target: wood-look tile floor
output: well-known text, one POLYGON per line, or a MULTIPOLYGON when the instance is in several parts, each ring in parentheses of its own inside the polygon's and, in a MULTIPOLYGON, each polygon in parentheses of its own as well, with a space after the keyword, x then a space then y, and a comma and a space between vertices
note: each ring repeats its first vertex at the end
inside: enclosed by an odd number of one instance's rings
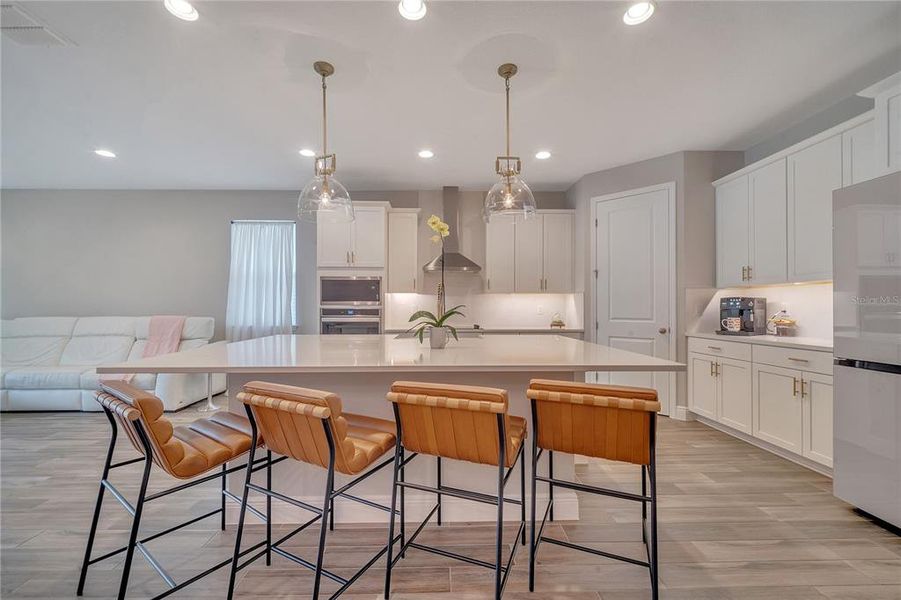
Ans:
MULTIPOLYGON (((659 442, 661 597, 674 600, 764 599, 787 600, 901 600, 901 539, 864 519, 831 495, 831 480, 702 425, 661 419, 659 442)), ((108 423, 101 413, 7 414, 0 415, 0 597, 73 598, 108 435, 108 423)), ((536 593, 527 593, 528 552, 520 552, 505 595, 509 599, 626 600, 650 598, 647 570, 546 544, 540 549, 536 593)), ((490 597, 491 575, 488 571, 412 550, 396 569, 393 599, 473 599, 490 597)), ((624 554, 641 555, 638 507, 631 503, 581 495, 581 521, 549 524, 548 534, 624 554)), ((221 532, 213 518, 149 545, 178 581, 231 554, 233 531, 221 532)), ((311 578, 307 572, 276 556, 270 568, 259 562, 241 572, 238 591, 241 598, 309 598, 311 578)), ((325 557, 328 565, 341 574, 349 573, 383 543, 384 527, 338 526, 325 557)), ((147 505, 143 531, 151 532, 217 505, 211 484, 147 505)), ((430 527, 422 540, 491 560, 492 525, 430 527)), ((637 468, 600 461, 578 468, 578 478, 585 483, 639 490, 637 468)), ((109 499, 97 538, 97 551, 115 548, 125 541, 129 517, 109 499)), ((93 566, 87 580, 86 597, 114 597, 123 560, 119 557, 93 566)), ((165 585, 137 554, 128 597, 147 597, 165 590, 165 585)), ((228 573, 222 570, 174 595, 183 598, 222 598, 228 573)), ((380 598, 384 570, 374 568, 350 589, 347 598, 380 598)), ((118 470, 116 482, 132 477, 134 484, 121 487, 134 497, 139 465, 118 470)), ((299 552, 314 552, 315 540, 313 532, 297 537, 292 546, 299 552)), ((193 420, 199 413, 191 408, 173 416, 176 422, 193 420)), ((160 490, 171 482, 156 476, 151 485, 160 490)))

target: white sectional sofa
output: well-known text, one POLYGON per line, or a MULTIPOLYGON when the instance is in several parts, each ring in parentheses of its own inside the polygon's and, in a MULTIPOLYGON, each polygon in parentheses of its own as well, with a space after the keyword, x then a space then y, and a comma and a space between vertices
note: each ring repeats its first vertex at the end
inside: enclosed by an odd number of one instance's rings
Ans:
MULTIPOLYGON (((26 411, 69 410, 96 411, 101 409, 92 396, 98 388, 98 376, 94 367, 103 364, 140 360, 147 340, 150 317, 27 317, 0 321, 0 411, 26 411)), ((162 399, 166 410, 175 410, 207 397, 208 378, 206 374, 137 374, 132 381, 133 385, 153 393, 162 399)), ((208 344, 213 335, 214 319, 210 317, 187 317, 178 351, 195 348, 208 344)), ((224 392, 226 385, 224 373, 213 376, 213 393, 224 392)))

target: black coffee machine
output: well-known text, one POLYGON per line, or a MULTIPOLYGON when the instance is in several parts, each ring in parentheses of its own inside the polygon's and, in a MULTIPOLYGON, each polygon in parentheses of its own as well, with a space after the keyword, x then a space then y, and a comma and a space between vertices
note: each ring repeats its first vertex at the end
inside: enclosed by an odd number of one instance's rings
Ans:
POLYGON ((720 301, 720 329, 715 333, 725 335, 766 335, 766 299, 750 297, 723 297, 720 301))

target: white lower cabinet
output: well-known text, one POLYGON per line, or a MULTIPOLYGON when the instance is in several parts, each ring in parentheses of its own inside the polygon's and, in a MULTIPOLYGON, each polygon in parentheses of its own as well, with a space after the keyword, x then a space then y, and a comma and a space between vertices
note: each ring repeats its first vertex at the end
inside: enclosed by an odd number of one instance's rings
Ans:
POLYGON ((733 430, 749 435, 787 451, 830 468, 832 464, 833 423, 832 356, 830 352, 792 349, 748 343, 690 338, 688 360, 689 410, 699 416, 724 425, 733 430))
POLYGON ((833 465, 833 376, 803 372, 802 377, 803 421, 804 425, 803 456, 830 467, 833 465))
POLYGON ((689 357, 690 368, 689 375, 689 385, 691 390, 689 407, 694 413, 723 423, 746 433, 751 433, 751 362, 693 353, 689 357))
POLYGON ((689 396, 689 407, 692 412, 716 420, 717 394, 717 388, 715 374, 715 357, 692 353, 689 357, 689 388, 691 392, 689 396))
POLYGON ((752 430, 752 395, 751 390, 752 364, 744 361, 722 358, 717 362, 717 382, 718 390, 717 417, 720 422, 742 432, 750 434, 752 430))
POLYGON ((753 423, 753 435, 765 441, 798 454, 802 454, 803 433, 803 416, 799 372, 775 366, 755 364, 753 368, 754 376, 753 423))

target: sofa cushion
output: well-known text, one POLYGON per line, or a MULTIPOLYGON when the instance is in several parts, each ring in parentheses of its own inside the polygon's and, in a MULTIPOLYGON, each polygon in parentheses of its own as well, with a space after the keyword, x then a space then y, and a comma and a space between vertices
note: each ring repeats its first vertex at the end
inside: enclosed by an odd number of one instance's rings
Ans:
POLYGON ((73 317, 24 317, 7 320, 3 320, 0 326, 0 337, 6 338, 19 337, 71 337, 77 319, 73 317))
POLYGON ((102 364, 121 362, 125 361, 134 342, 134 338, 127 336, 103 335, 99 336, 83 336, 70 338, 60 358, 59 364, 66 366, 94 366, 102 364))
POLYGON ((135 317, 129 317, 103 316, 101 317, 79 317, 75 326, 72 335, 73 337, 88 336, 120 336, 135 337, 135 317))
MULTIPOLYGON (((143 353, 147 343, 147 339, 137 339, 131 349, 126 362, 134 362, 143 358, 143 353)), ((208 343, 204 340, 198 339, 190 339, 188 340, 183 340, 179 343, 178 352, 188 350, 205 346, 208 343)))
POLYGON ((13 337, 0 339, 0 363, 6 367, 19 366, 49 366, 58 365, 64 349, 69 339, 68 337, 13 337))
MULTIPOLYGON (((181 337, 182 340, 208 340, 213 337, 214 331, 215 319, 211 317, 187 317, 183 329, 181 337)), ((135 317, 135 337, 139 340, 146 340, 149 333, 149 327, 150 317, 135 317)))
MULTIPOLYGON (((142 390, 153 391, 156 385, 157 374, 149 373, 134 374, 136 375, 128 382, 132 385, 142 390)), ((99 376, 93 368, 82 372, 80 378, 80 389, 85 390, 99 390, 99 376)))
POLYGON ((55 411, 64 410, 77 411, 81 409, 81 397, 82 391, 75 389, 11 389, 6 392, 6 410, 19 411, 55 411))
POLYGON ((4 377, 4 385, 6 389, 65 389, 80 390, 80 378, 84 368, 55 366, 53 367, 24 367, 7 372, 4 377))

